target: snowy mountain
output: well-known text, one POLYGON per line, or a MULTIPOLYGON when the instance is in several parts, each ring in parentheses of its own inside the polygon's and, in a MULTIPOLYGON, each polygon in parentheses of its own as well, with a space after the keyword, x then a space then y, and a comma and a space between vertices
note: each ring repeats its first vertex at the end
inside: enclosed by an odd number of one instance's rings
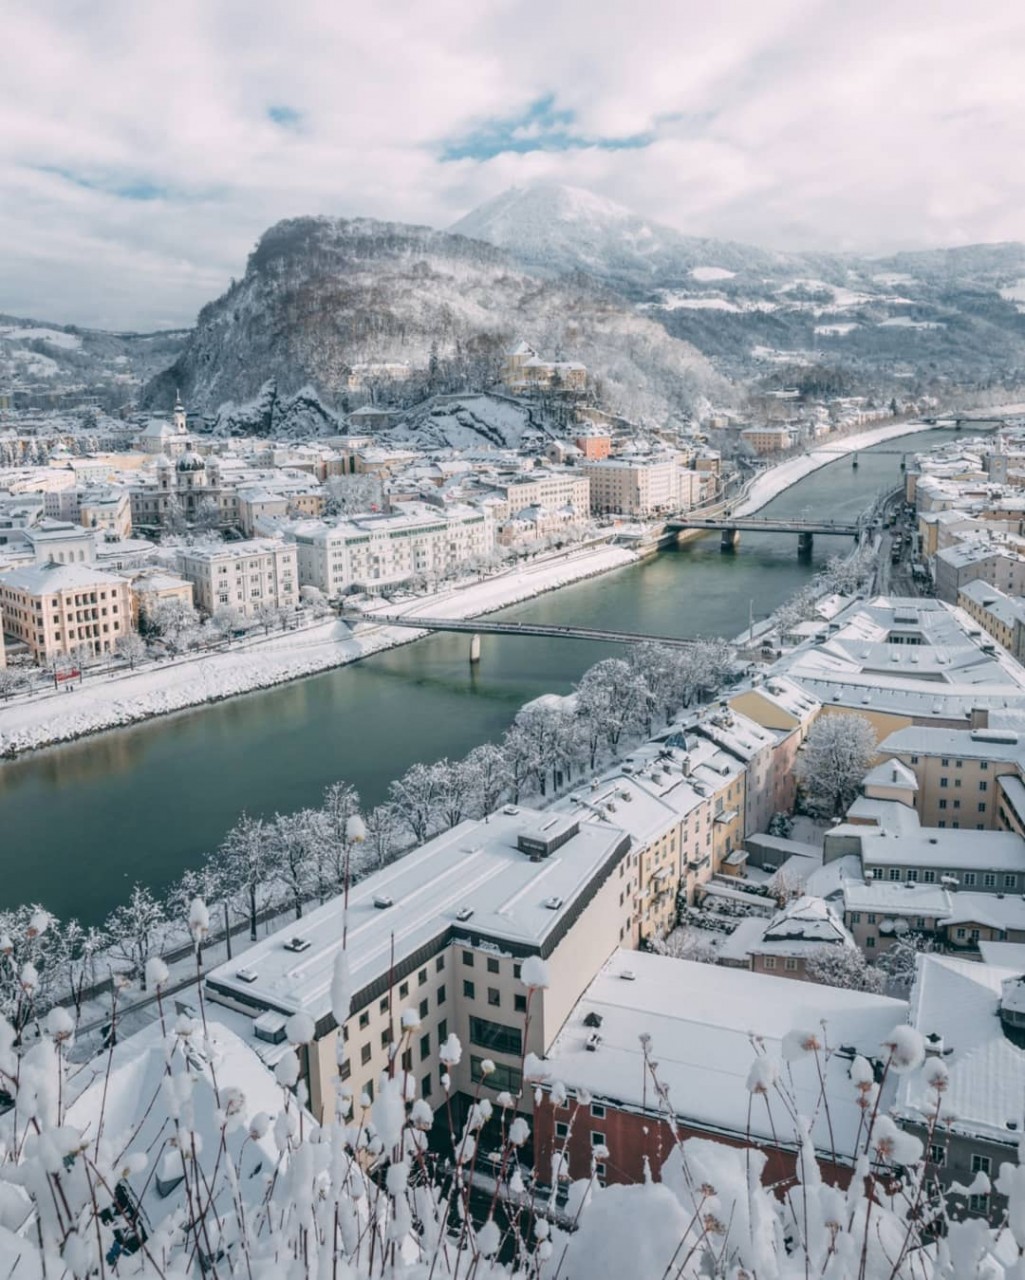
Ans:
POLYGON ((743 381, 765 378, 801 383, 804 369, 819 383, 823 366, 839 374, 824 381, 850 391, 900 392, 1021 381, 1025 374, 1025 245, 1015 243, 898 253, 882 259, 848 254, 781 254, 731 242, 685 236, 603 198, 575 188, 543 185, 508 190, 460 219, 451 230, 495 244, 528 269, 552 275, 582 272, 631 299, 645 314, 704 353, 731 377, 743 381))
POLYGON ((225 402, 241 405, 266 398, 268 381, 279 400, 309 387, 331 408, 345 409, 354 369, 399 368, 409 371, 388 386, 388 395, 411 404, 434 390, 480 391, 494 385, 505 351, 521 338, 549 357, 583 362, 601 382, 604 399, 611 407, 634 417, 661 417, 686 409, 712 390, 720 399, 731 390, 698 352, 598 284, 583 278, 551 280, 527 273, 496 248, 464 237, 403 224, 323 218, 290 219, 267 230, 249 259, 244 277, 220 298, 204 307, 180 359, 146 388, 145 403, 155 407, 168 406, 178 386, 191 405, 212 414, 225 402))
POLYGON ((491 243, 509 252, 524 265, 549 272, 584 271, 605 282, 631 291, 686 284, 689 280, 728 279, 739 273, 777 275, 796 268, 796 259, 737 243, 686 236, 668 227, 646 219, 626 207, 582 189, 550 183, 524 188, 514 187, 468 213, 450 228, 452 232, 491 243))

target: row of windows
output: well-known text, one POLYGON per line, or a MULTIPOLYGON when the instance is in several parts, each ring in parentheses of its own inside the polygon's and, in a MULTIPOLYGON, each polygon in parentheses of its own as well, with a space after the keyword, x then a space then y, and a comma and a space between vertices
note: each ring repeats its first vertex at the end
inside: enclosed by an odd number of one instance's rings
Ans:
MULTIPOLYGON (((937 880, 937 872, 933 869, 904 868, 892 867, 887 870, 885 878, 892 882, 904 882, 934 884, 937 880)), ((1000 880, 1000 887, 1007 889, 1017 889, 1020 875, 1013 873, 1007 873, 1000 877, 998 873, 987 872, 982 874, 981 885, 985 888, 997 888, 1000 880)), ((977 871, 964 871, 958 878, 962 887, 974 887, 980 883, 977 871)), ((882 869, 877 869, 876 878, 882 878, 882 869)))

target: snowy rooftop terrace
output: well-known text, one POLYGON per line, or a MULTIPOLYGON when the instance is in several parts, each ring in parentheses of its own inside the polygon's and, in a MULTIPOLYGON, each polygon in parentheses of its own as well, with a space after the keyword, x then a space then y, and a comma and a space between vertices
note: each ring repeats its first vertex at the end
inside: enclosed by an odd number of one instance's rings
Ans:
MULTIPOLYGON (((347 952, 357 1008, 360 991, 389 973, 393 941, 396 966, 428 945, 445 946, 450 937, 488 943, 515 954, 550 953, 588 896, 629 848, 629 836, 609 822, 509 806, 484 821, 463 822, 354 886, 350 893, 347 952), (518 846, 521 839, 558 846, 535 862, 518 846)), ((210 972, 209 987, 253 1007, 290 1012, 303 1008, 317 1020, 328 1015, 335 957, 342 946, 344 909, 341 895, 247 950, 243 964, 231 961, 210 972), (301 949, 291 946, 296 938, 304 944, 301 949)))
MULTIPOLYGON (((650 1035, 652 1056, 680 1119, 711 1130, 744 1135, 751 1101, 751 1132, 758 1140, 775 1141, 764 1098, 752 1098, 745 1083, 758 1051, 779 1062, 783 1037, 793 1030, 814 1033, 831 1048, 849 1047, 871 1059, 882 1057, 881 1042, 908 1017, 906 1001, 638 952, 615 951, 571 1012, 544 1061, 551 1077, 574 1089, 587 1089, 594 1098, 638 1110, 652 1107, 654 1090, 644 1063, 639 1036, 650 1035), (594 1030, 592 1014, 601 1019, 597 1050, 586 1049, 594 1030), (752 1038, 762 1038, 758 1050, 752 1038)), ((849 1072, 851 1057, 835 1054, 823 1069, 838 1155, 848 1159, 854 1151, 861 1118, 849 1072)), ((790 1063, 800 1114, 817 1116, 812 1136, 819 1151, 831 1149, 826 1119, 818 1104, 819 1084, 815 1059, 807 1054, 790 1063)), ((785 1146, 792 1135, 782 1104, 769 1094, 775 1126, 785 1146)), ((889 1082, 881 1102, 884 1112, 894 1099, 889 1082)))

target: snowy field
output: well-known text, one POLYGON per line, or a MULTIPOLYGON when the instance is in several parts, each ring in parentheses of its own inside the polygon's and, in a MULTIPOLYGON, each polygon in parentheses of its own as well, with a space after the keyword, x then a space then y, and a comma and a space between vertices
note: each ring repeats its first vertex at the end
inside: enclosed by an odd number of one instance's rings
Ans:
MULTIPOLYGON (((403 629, 367 626, 355 637, 346 624, 334 619, 303 629, 248 641, 227 651, 157 663, 137 672, 88 679, 70 693, 64 690, 12 701, 0 709, 0 755, 13 755, 267 687, 352 662, 370 654, 411 642, 423 633, 403 629)), ((638 560, 636 554, 623 548, 603 546, 531 563, 488 580, 400 606, 380 605, 381 610, 450 618, 466 618, 484 614, 638 560)))

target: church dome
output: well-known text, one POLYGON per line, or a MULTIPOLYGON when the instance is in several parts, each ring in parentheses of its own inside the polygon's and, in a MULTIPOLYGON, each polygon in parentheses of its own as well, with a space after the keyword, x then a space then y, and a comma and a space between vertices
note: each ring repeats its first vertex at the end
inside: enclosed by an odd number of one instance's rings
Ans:
POLYGON ((177 463, 177 470, 180 472, 194 472, 204 470, 206 466, 204 458, 193 450, 188 450, 179 459, 177 463))

